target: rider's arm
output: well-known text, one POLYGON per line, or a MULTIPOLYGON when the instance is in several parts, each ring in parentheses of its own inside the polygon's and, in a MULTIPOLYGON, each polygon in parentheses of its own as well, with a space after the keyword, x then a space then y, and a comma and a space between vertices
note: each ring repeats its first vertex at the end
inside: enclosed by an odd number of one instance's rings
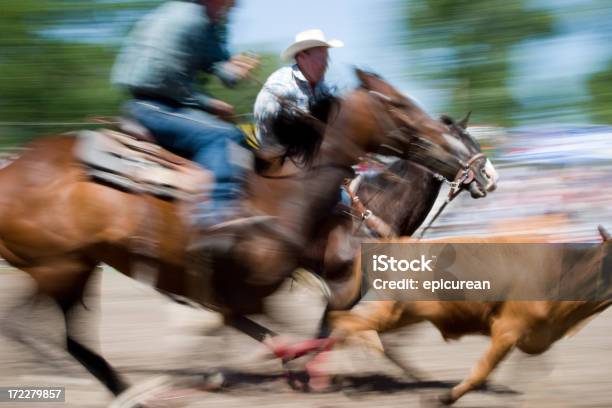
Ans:
POLYGON ((259 57, 250 54, 242 53, 234 56, 228 61, 218 63, 213 66, 213 73, 227 86, 233 86, 238 82, 248 77, 253 69, 255 69, 260 63, 259 57))
POLYGON ((212 71, 213 74, 220 79, 225 86, 232 87, 234 86, 242 79, 237 71, 233 69, 233 65, 229 61, 225 61, 214 64, 212 71))
POLYGON ((227 117, 228 118, 234 114, 234 110, 233 106, 223 101, 201 93, 194 93, 193 95, 194 103, 197 107, 203 110, 223 118, 227 117))
POLYGON ((212 98, 212 97, 202 93, 194 93, 193 96, 198 107, 202 108, 204 110, 209 111, 213 108, 214 104, 215 98, 212 98))
POLYGON ((216 37, 216 44, 218 48, 215 50, 218 62, 213 64, 211 72, 213 74, 219 78, 225 86, 232 87, 236 85, 241 79, 236 71, 233 70, 230 62, 231 56, 227 46, 227 24, 217 24, 214 33, 216 37))
POLYGON ((254 69, 259 63, 259 58, 245 54, 240 54, 231 56, 227 46, 227 24, 223 23, 221 24, 215 24, 211 31, 214 38, 209 47, 208 54, 212 61, 215 61, 209 69, 209 72, 218 77, 225 86, 231 87, 235 86, 238 82, 246 78, 252 69, 254 69))

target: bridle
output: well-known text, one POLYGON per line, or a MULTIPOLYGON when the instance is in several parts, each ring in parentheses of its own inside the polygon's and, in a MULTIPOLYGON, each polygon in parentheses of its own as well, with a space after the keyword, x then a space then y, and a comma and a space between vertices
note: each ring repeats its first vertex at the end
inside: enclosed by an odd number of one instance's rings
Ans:
POLYGON ((433 173, 433 177, 444 183, 449 185, 450 189, 449 196, 452 195, 453 197, 459 194, 462 189, 462 185, 469 185, 475 179, 475 175, 474 171, 471 167, 476 161, 482 159, 486 159, 486 157, 483 153, 479 152, 471 157, 465 164, 457 173, 453 181, 448 181, 445 177, 438 173, 433 173))
POLYGON ((263 178, 270 179, 276 179, 280 180, 285 179, 292 179, 296 180, 307 179, 312 177, 311 173, 317 171, 325 169, 337 169, 342 171, 348 174, 354 174, 354 170, 351 166, 347 165, 332 163, 327 163, 325 164, 315 165, 304 169, 303 168, 304 172, 298 172, 290 174, 277 176, 262 174, 258 174, 258 176, 263 178))

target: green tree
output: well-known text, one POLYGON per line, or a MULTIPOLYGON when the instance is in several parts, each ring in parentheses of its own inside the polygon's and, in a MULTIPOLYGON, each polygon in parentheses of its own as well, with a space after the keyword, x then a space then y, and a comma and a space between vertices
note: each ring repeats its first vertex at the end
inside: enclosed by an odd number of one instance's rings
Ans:
MULTIPOLYGON (((63 0, 20 0, 4 2, 0 16, 0 24, 3 33, 0 39, 0 122, 60 122, 83 121, 88 115, 108 115, 116 112, 120 97, 117 91, 111 88, 108 82, 110 68, 116 51, 112 45, 87 44, 83 41, 68 41, 51 34, 52 30, 62 27, 80 25, 95 26, 122 11, 136 11, 152 5, 152 1, 90 2, 63 0)), ((0 142, 5 144, 19 142, 34 135, 64 129, 57 126, 17 126, 1 127, 2 135, 0 142)))
POLYGON ((410 2, 408 20, 410 31, 409 44, 416 52, 417 63, 423 76, 450 90, 451 95, 448 108, 454 112, 472 110, 477 120, 504 125, 511 124, 521 108, 510 92, 508 83, 511 75, 511 50, 517 44, 531 37, 547 35, 553 32, 553 18, 549 12, 527 7, 527 0, 494 1, 488 0, 425 0, 410 2))
MULTIPOLYGON (((590 97, 587 102, 588 111, 593 122, 604 124, 612 124, 612 59, 610 59, 606 65, 600 71, 593 73, 587 81, 587 85, 590 92, 590 97)), ((609 44, 612 39, 612 29, 609 23, 612 16, 612 6, 608 0, 590 0, 587 7, 580 8, 579 13, 575 13, 576 18, 583 18, 579 21, 591 29, 596 30, 601 39, 605 41, 609 44)))
POLYGON ((590 78, 588 82, 588 86, 590 90, 591 96, 589 103, 589 108, 591 118, 594 122, 612 124, 612 60, 605 69, 594 74, 590 78))
MULTIPOLYGON (((118 49, 118 43, 109 41, 100 34, 76 40, 73 36, 57 34, 61 29, 79 27, 121 27, 127 31, 140 15, 160 2, 139 0, 106 2, 93 1, 89 2, 65 0, 21 0, 4 3, 0 14, 0 24, 3 33, 0 37, 0 144, 16 144, 34 136, 74 128, 67 126, 3 126, 2 123, 43 123, 82 122, 91 116, 107 116, 116 114, 125 96, 109 83, 110 71, 118 49)), ((235 105, 238 114, 250 113, 260 85, 254 82, 240 84, 233 90, 224 90, 217 81, 210 81, 209 87, 214 95, 235 105)), ((262 67, 254 74, 261 81, 279 65, 278 58, 265 56, 262 67)))

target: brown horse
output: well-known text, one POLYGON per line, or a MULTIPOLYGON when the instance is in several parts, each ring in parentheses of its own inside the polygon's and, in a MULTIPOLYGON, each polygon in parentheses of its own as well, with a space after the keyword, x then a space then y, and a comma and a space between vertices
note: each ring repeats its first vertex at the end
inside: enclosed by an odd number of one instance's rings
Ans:
POLYGON ((73 339, 70 312, 80 298, 97 264, 106 263, 126 275, 151 283, 159 290, 213 306, 224 314, 227 322, 260 339, 268 332, 258 332, 261 328, 235 324, 244 321, 240 315, 261 312, 263 298, 274 291, 300 264, 301 256, 317 234, 319 221, 332 211, 340 184, 350 173, 352 165, 368 152, 385 152, 416 161, 451 180, 473 176, 465 186, 484 190, 490 182, 482 172, 484 158, 474 156, 451 136, 447 126, 432 119, 413 103, 378 77, 358 71, 362 86, 348 94, 334 109, 333 121, 327 126, 319 151, 309 167, 293 173, 290 163, 276 175, 250 175, 246 186, 249 196, 243 204, 254 213, 262 213, 274 218, 272 223, 249 225, 241 222, 220 231, 214 239, 218 246, 201 251, 200 272, 186 268, 188 236, 186 225, 176 204, 149 196, 132 194, 89 180, 81 163, 74 158, 75 137, 68 135, 47 138, 36 141, 16 160, 0 171, 0 254, 12 265, 28 273, 36 281, 38 295, 47 295, 57 302, 65 316, 67 350, 116 395, 128 386, 103 358, 73 339), (145 262, 156 268, 156 274, 143 276, 136 266, 145 262))
MULTIPOLYGON (((353 198, 368 207, 361 206, 357 214, 369 210, 380 218, 384 227, 392 235, 410 236, 426 218, 438 196, 442 182, 434 173, 420 165, 407 160, 398 159, 383 172, 370 177, 363 175, 353 198)), ((361 232, 352 233, 354 222, 346 217, 336 216, 324 223, 319 231, 318 245, 308 252, 304 263, 310 270, 323 277, 329 297, 327 307, 321 321, 318 337, 326 337, 329 333, 328 317, 331 310, 343 310, 351 307, 359 301, 361 296, 362 278, 358 270, 354 270, 354 257, 358 252, 362 236, 361 232)), ((452 135, 467 148, 471 155, 481 154, 481 149, 478 143, 466 130, 470 113, 458 122, 447 116, 442 116, 441 121, 448 126, 452 135)), ((486 172, 489 182, 485 190, 475 189, 470 191, 473 198, 481 198, 496 188, 497 174, 492 164, 487 159, 482 170, 486 172)), ((357 225, 363 227, 366 223, 357 220, 357 225)))

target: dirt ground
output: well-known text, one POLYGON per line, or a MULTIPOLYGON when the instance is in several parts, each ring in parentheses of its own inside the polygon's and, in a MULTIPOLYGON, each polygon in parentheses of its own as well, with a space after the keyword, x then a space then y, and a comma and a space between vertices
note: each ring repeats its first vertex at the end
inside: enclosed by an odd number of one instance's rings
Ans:
MULTIPOLYGON (((211 313, 175 304, 149 288, 108 269, 99 274, 85 303, 87 308, 79 312, 80 325, 79 339, 98 350, 134 384, 142 384, 174 369, 196 374, 214 367, 227 367, 226 386, 217 392, 194 391, 183 387, 162 395, 174 407, 379 407, 429 406, 433 397, 462 379, 486 347, 487 339, 480 337, 467 337, 455 342, 445 343, 436 330, 426 324, 386 336, 384 341, 399 351, 403 359, 426 375, 427 380, 418 382, 402 377, 400 371, 373 352, 356 347, 336 352, 328 364, 329 371, 343 374, 344 384, 340 391, 318 394, 296 392, 286 385, 279 362, 258 359, 262 350, 256 342, 231 329, 219 329, 219 318, 211 313)), ((612 407, 612 312, 609 310, 596 318, 574 337, 562 340, 543 356, 529 357, 516 352, 497 370, 486 389, 469 394, 457 403, 456 407, 612 407)), ((69 358, 61 348, 63 325, 58 313, 49 302, 39 302, 29 315, 9 312, 33 287, 26 274, 4 267, 0 272, 0 317, 9 313, 12 323, 2 328, 3 334, 15 327, 32 345, 26 346, 6 336, 0 336, 0 386, 29 385, 66 386, 66 403, 34 404, 30 406, 105 407, 114 399, 94 378, 69 358)), ((262 321, 279 331, 302 339, 314 334, 318 318, 324 309, 321 296, 310 289, 294 285, 287 287, 269 301, 270 317, 262 321)), ((9 407, 11 403, 0 403, 0 408, 9 407)), ((16 408, 30 405, 21 402, 16 408)))

